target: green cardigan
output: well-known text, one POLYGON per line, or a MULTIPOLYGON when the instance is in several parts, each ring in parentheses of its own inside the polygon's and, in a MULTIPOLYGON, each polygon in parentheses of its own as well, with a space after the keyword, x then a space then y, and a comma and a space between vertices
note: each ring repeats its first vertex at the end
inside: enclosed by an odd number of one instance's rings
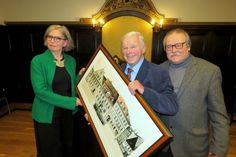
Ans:
POLYGON ((71 78, 71 89, 72 97, 64 96, 62 96, 53 92, 52 86, 52 82, 54 77, 56 66, 54 61, 54 57, 50 50, 46 50, 45 52, 41 54, 34 57, 31 62, 31 81, 35 96, 33 103, 32 110, 32 118, 36 121, 42 123, 52 123, 53 112, 54 110, 54 106, 56 106, 67 109, 72 110, 73 113, 77 111, 76 102, 76 97, 75 86, 77 78, 76 75, 76 62, 74 58, 64 53, 64 57, 65 61, 64 60, 65 67, 71 78))

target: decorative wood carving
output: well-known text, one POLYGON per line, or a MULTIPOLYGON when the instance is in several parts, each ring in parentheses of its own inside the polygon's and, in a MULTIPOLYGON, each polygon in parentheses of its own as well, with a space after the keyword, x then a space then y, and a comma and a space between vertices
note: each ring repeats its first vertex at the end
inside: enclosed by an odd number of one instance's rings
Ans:
POLYGON ((92 18, 98 20, 101 18, 105 20, 105 22, 106 22, 114 18, 121 16, 126 16, 124 15, 131 16, 135 16, 143 19, 147 21, 147 22, 151 22, 152 19, 155 19, 157 23, 158 22, 162 19, 165 19, 165 22, 166 23, 177 22, 177 19, 166 19, 165 18, 164 15, 160 14, 156 9, 151 0, 106 0, 100 11, 92 16, 92 18))

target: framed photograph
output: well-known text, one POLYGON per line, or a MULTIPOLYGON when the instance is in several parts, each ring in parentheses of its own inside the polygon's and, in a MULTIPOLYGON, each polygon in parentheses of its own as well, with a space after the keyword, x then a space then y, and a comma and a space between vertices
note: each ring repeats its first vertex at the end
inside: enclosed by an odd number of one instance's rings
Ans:
POLYGON ((78 82, 76 86, 76 90, 83 104, 85 110, 88 115, 91 125, 103 152, 104 156, 115 157, 128 157, 147 156, 159 148, 172 137, 169 131, 146 102, 141 95, 138 94, 132 95, 129 90, 127 85, 129 81, 126 76, 110 55, 103 45, 100 45, 89 62, 83 75, 78 82))

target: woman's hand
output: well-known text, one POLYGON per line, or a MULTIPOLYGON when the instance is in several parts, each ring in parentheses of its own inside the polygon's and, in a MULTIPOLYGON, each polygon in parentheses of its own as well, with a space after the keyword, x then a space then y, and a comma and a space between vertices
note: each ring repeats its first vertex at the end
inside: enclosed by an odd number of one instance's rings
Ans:
POLYGON ((80 76, 83 75, 86 69, 85 67, 83 68, 79 71, 79 74, 80 76))
POLYGON ((78 97, 76 100, 76 106, 83 106, 82 103, 78 97))
POLYGON ((84 116, 88 123, 88 125, 90 125, 89 118, 87 113, 85 113, 84 116))

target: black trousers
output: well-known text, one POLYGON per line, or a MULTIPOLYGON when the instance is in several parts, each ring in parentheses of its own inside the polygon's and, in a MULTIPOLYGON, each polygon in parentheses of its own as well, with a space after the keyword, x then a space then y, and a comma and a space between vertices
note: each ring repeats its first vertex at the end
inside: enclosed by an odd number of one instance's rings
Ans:
POLYGON ((75 130, 74 139, 74 153, 73 153, 75 157, 103 157, 103 154, 98 142, 94 133, 90 124, 89 126, 88 123, 84 117, 84 113, 78 112, 75 117, 74 130, 75 130))
POLYGON ((171 150, 170 146, 168 146, 158 152, 154 153, 151 157, 174 157, 171 150))
POLYGON ((35 132, 35 136, 37 149, 37 157, 72 157, 72 153, 73 133, 73 118, 72 111, 64 109, 55 108, 53 118, 52 124, 45 123, 41 123, 34 121, 35 132))

